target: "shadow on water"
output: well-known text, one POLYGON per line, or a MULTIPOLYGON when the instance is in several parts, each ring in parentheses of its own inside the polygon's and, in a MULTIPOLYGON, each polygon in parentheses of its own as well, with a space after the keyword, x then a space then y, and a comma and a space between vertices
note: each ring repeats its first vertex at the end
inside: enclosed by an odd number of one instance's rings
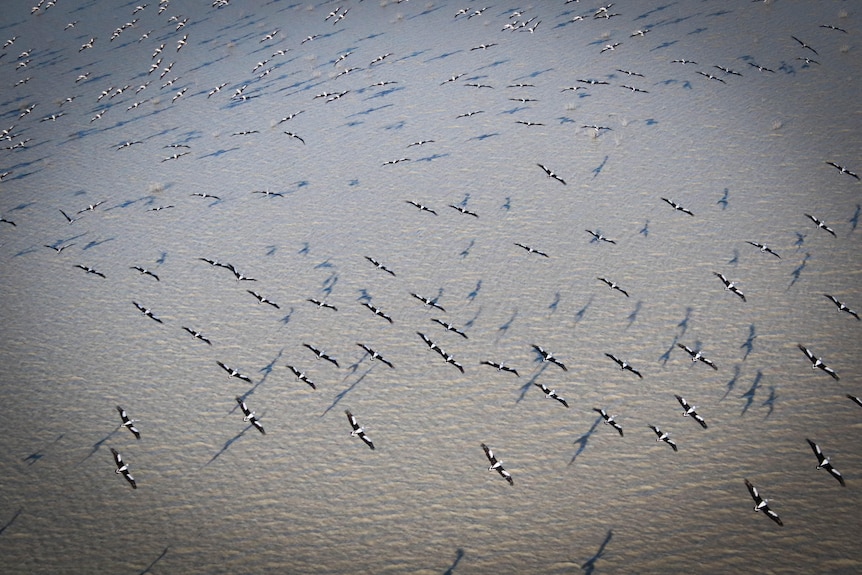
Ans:
POLYGON ((226 441, 222 448, 216 453, 212 457, 209 461, 202 466, 202 468, 207 466, 217 459, 220 455, 227 451, 233 443, 243 436, 248 430, 253 428, 253 425, 249 424, 249 425, 234 437, 226 441))
POLYGON ((678 341, 678 336, 674 336, 672 343, 669 347, 658 359, 662 364, 664 366, 669 361, 671 353, 676 349, 678 341))
POLYGON ((321 418, 325 415, 337 405, 341 400, 370 374, 374 367, 372 366, 347 388, 337 394, 334 399, 332 403, 321 413, 321 418))
POLYGON ((800 278, 802 272, 806 266, 808 260, 811 256, 811 253, 806 253, 805 256, 799 266, 796 267, 791 273, 792 279, 787 289, 789 290, 800 278))
MULTIPOLYGON (((544 371, 549 366, 545 361, 539 368, 525 384, 521 387, 519 395, 515 403, 520 403, 523 399, 528 391, 535 383, 539 377, 544 371)), ((542 361, 540 356, 539 361, 542 361)))
MULTIPOLYGON (((18 517, 22 512, 24 508, 19 508, 6 524, 0 527, 0 536, 2 536, 3 532, 13 524, 18 517)), ((456 565, 458 560, 457 558, 455 563, 456 565)), ((459 548, 459 552, 463 553, 459 548)), ((451 572, 451 567, 450 570, 451 572)))
POLYGON ((604 540, 600 545, 598 549, 594 555, 581 565, 581 569, 588 575, 592 575, 595 569, 595 563, 604 556, 605 549, 610 542, 613 536, 613 531, 609 529, 604 540))
POLYGON ((169 547, 165 547, 161 554, 155 559, 144 569, 138 575, 145 575, 150 572, 153 567, 167 554, 169 547))
POLYGON ((603 419, 600 415, 594 422, 588 431, 573 442, 578 447, 570 460, 569 465, 573 464, 577 458, 586 448, 589 440, 603 419))
POLYGON ((693 312, 693 308, 687 307, 685 311, 685 317, 678 323, 677 327, 681 330, 678 336, 682 337, 685 333, 688 328, 688 322, 690 321, 692 312, 693 312))
POLYGON ((750 407, 752 405, 756 392, 760 385, 760 382, 763 376, 762 372, 758 370, 758 371, 752 384, 748 391, 741 395, 740 398, 746 398, 746 403, 742 410, 740 415, 744 415, 750 407))
POLYGON ((743 360, 745 360, 753 350, 754 341, 757 336, 755 326, 752 322, 749 327, 749 333, 747 338, 745 342, 739 347, 746 350, 744 355, 743 360))
POLYGON ((583 320, 585 314, 591 305, 593 301, 594 296, 590 296, 590 298, 584 306, 579 310, 575 313, 574 320, 576 324, 583 320))
POLYGON ((28 463, 28 465, 32 465, 42 458, 47 450, 52 446, 58 442, 63 438, 65 434, 59 434, 56 438, 43 448, 36 451, 26 456, 22 460, 28 463))
POLYGON ((444 575, 452 575, 455 571, 458 565, 465 555, 465 551, 461 548, 456 549, 456 555, 454 560, 450 567, 444 571, 444 575))
POLYGON ((80 461, 76 464, 79 465, 88 459, 92 456, 99 450, 102 445, 117 433, 122 425, 117 428, 104 437, 98 441, 94 443, 92 447, 90 452, 80 461))
POLYGON ((776 386, 769 386, 770 393, 769 397, 761 404, 761 407, 768 407, 768 411, 765 418, 767 418, 773 413, 774 409, 774 404, 777 399, 776 386))
POLYGON ((639 313, 642 307, 642 301, 638 301, 635 306, 632 312, 628 315, 627 319, 628 323, 626 327, 630 327, 637 319, 639 313))
POLYGON ((482 284, 482 279, 478 279, 476 285, 472 291, 467 295, 467 300, 472 301, 477 297, 481 288, 482 284))
POLYGON ((738 364, 734 366, 734 374, 732 378, 727 382, 726 386, 726 390, 725 394, 721 397, 722 401, 734 388, 737 382, 740 375, 740 367, 738 364))

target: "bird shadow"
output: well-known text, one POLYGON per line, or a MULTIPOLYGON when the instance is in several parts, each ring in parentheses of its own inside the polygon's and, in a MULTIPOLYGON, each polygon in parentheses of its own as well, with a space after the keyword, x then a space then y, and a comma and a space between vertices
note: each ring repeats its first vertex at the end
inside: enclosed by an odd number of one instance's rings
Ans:
MULTIPOLYGON (((520 389, 520 393, 515 403, 520 403, 524 398, 529 390, 535 383, 539 377, 544 371, 548 366, 546 362, 543 362, 539 368, 526 383, 523 384, 520 389)), ((538 361, 542 361, 540 354, 538 361)))
POLYGON ((28 463, 28 465, 32 465, 45 456, 45 451, 52 445, 57 443, 63 438, 65 434, 60 434, 51 442, 46 446, 26 456, 22 460, 28 463))
POLYGON ((635 306, 634 310, 628 315, 627 320, 628 322, 626 328, 629 328, 637 319, 639 313, 642 307, 642 301, 638 301, 635 306))
POLYGON ((675 348, 676 348, 679 336, 674 336, 672 343, 669 347, 658 359, 664 367, 669 360, 671 354, 675 348))
POLYGON ((732 378, 727 382, 726 387, 726 392, 722 397, 720 401, 726 398, 734 388, 737 382, 740 375, 740 366, 735 364, 734 369, 734 374, 732 378))
POLYGON ((122 426, 120 426, 116 429, 115 429, 105 436, 93 444, 90 452, 80 461, 75 466, 79 465, 91 457, 99 450, 102 445, 117 433, 122 426))
POLYGON ((775 402, 777 399, 776 386, 769 386, 770 393, 768 398, 762 402, 761 407, 768 407, 768 411, 765 417, 766 418, 772 415, 775 406, 775 402))
POLYGON ((235 436, 231 439, 227 440, 220 450, 212 456, 210 460, 202 466, 202 468, 207 466, 217 459, 221 455, 229 449, 232 444, 243 436, 247 431, 253 427, 250 423, 248 426, 235 436))
POLYGON ((808 260, 811 256, 811 253, 806 253, 805 256, 799 266, 796 267, 790 274, 793 278, 788 286, 788 290, 799 280, 802 272, 806 266, 808 260))
POLYGON ((453 562, 445 572, 444 570, 444 575, 452 575, 460 562, 464 558, 465 554, 464 550, 461 548, 456 549, 456 555, 453 562))
POLYGON ((685 317, 679 322, 677 326, 681 330, 678 337, 682 337, 688 329, 688 324, 691 318, 691 315, 694 309, 688 306, 685 311, 685 317))
POLYGON ((755 326, 752 322, 749 327, 749 333, 747 338, 745 342, 740 345, 740 348, 746 350, 742 360, 745 360, 753 350, 754 341, 757 336, 755 326))
POLYGON ((746 398, 746 403, 742 410, 740 415, 744 415, 753 403, 756 392, 760 385, 760 382, 763 376, 762 372, 758 370, 758 371, 752 384, 748 391, 741 395, 740 398, 746 398))
POLYGON ((590 296, 590 297, 586 304, 579 310, 575 313, 574 320, 576 324, 582 321, 587 311, 591 305, 593 301, 594 296, 590 296))
POLYGON ((476 285, 472 291, 468 294, 466 299, 469 301, 473 301, 478 295, 482 285, 482 279, 478 279, 476 285))
POLYGON ((145 575, 150 572, 153 567, 167 554, 169 547, 165 547, 161 554, 155 559, 145 568, 139 572, 139 575, 145 575))
POLYGON ((588 575, 592 575, 595 570, 595 565, 597 561, 603 557, 606 548, 613 536, 613 531, 609 529, 605 538, 594 555, 581 565, 581 569, 588 575))
POLYGON ((330 411, 337 406, 340 401, 360 383, 371 373, 373 366, 360 376, 348 387, 337 394, 330 405, 321 413, 320 417, 324 416, 330 411))
MULTIPOLYGON (((5 530, 11 526, 21 514, 24 508, 19 508, 15 513, 0 529, 0 535, 2 535, 5 530)), ((457 565, 457 559, 456 562, 457 565)))
POLYGON ((572 465, 575 461, 583 452, 586 448, 589 440, 596 430, 599 424, 603 421, 603 417, 598 417, 587 432, 575 440, 573 443, 579 446, 570 460, 569 465, 572 465))

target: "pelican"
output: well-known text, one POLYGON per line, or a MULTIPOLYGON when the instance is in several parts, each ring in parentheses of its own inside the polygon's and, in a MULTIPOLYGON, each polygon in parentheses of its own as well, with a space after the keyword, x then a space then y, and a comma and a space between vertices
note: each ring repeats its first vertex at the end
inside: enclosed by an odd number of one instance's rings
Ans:
POLYGON ((199 332, 183 325, 182 329, 186 331, 194 337, 194 338, 199 339, 209 345, 212 345, 211 341, 199 332))
POLYGON ((702 351, 700 350, 695 351, 680 343, 676 344, 687 353, 691 356, 691 361, 693 362, 700 361, 708 365, 715 370, 719 368, 710 360, 702 355, 702 351))
POLYGON ((249 409, 246 404, 240 396, 236 396, 236 400, 239 405, 242 412, 243 412, 244 416, 243 420, 249 422, 263 434, 265 434, 265 430, 259 421, 254 411, 249 409))
POLYGON ((811 351, 801 344, 798 344, 798 348, 802 351, 811 362, 812 364, 812 368, 818 368, 822 370, 832 376, 835 380, 839 380, 839 376, 819 358, 814 355, 811 351))
POLYGON ((376 351, 369 346, 361 343, 356 344, 368 353, 372 360, 377 359, 391 368, 394 368, 394 366, 391 362, 387 360, 381 355, 376 351))
POLYGON ((818 459, 818 464, 816 469, 825 469, 843 486, 845 486, 845 481, 841 473, 833 467, 828 457, 825 456, 818 445, 807 437, 806 440, 812 449, 818 459))
POLYGON ((112 448, 111 449, 116 466, 115 474, 122 474, 132 487, 133 489, 137 488, 135 480, 132 476, 127 465, 123 460, 119 452, 116 449, 112 448))
POLYGON ((629 297, 628 292, 620 287, 614 282, 602 277, 597 277, 598 280, 601 281, 607 285, 612 289, 620 292, 627 297, 629 297))
POLYGON ((563 371, 567 371, 567 367, 550 352, 545 350, 541 347, 532 343, 532 348, 541 355, 543 362, 550 362, 555 364, 559 366, 563 371))
POLYGON ((349 410, 345 410, 345 412, 352 428, 350 435, 353 437, 358 437, 368 445, 371 450, 376 449, 370 438, 367 436, 363 427, 359 425, 355 417, 349 410))
POLYGON ((276 308, 276 309, 280 309, 280 306, 274 302, 270 300, 258 293, 252 290, 247 290, 247 292, 254 296, 261 304, 268 304, 276 308))
POLYGON ((373 264, 376 268, 388 273, 394 277, 396 274, 392 270, 388 268, 383 264, 375 259, 369 256, 365 256, 365 260, 366 259, 373 264))
POLYGON ((541 168, 545 172, 549 178, 555 179, 564 185, 566 185, 566 182, 554 172, 542 164, 537 162, 537 166, 541 168))
POLYGON ((694 214, 690 211, 674 201, 667 198, 662 197, 661 199, 667 203, 676 210, 687 214, 693 216, 694 214))
POLYGON ((498 460, 491 449, 485 444, 481 444, 486 456, 491 464, 488 469, 490 472, 495 470, 511 485, 513 485, 513 480, 510 473, 502 467, 502 461, 498 460))
POLYGON ((829 299, 838 307, 839 311, 843 311, 853 316, 858 320, 860 320, 860 317, 858 313, 848 307, 843 303, 833 296, 828 294, 822 294, 829 299))
POLYGON ((526 245, 521 243, 515 242, 514 246, 515 245, 525 250, 529 253, 533 253, 544 257, 549 258, 548 254, 546 253, 526 245))
POLYGON ((444 312, 446 311, 443 307, 436 303, 436 298, 432 300, 432 299, 425 297, 411 291, 411 295, 417 299, 423 302, 426 306, 435 308, 440 310, 444 312))
POLYGON ((630 365, 625 361, 618 358, 612 354, 608 353, 604 354, 616 363, 617 363, 621 370, 628 370, 630 371, 641 379, 643 378, 641 373, 630 365))
POLYGON ((683 416, 686 417, 690 416, 699 424, 705 429, 707 428, 707 425, 703 418, 696 412, 696 406, 691 405, 681 396, 675 394, 675 397, 680 404, 684 408, 683 416))
POLYGON ((766 245, 756 242, 750 241, 745 242, 756 247, 763 253, 768 253, 773 255, 779 259, 781 259, 780 255, 778 254, 766 245))
POLYGON ((307 343, 303 343, 302 345, 311 351, 320 359, 328 361, 337 367, 340 367, 336 359, 317 348, 307 343))
POLYGON ((480 364, 483 365, 487 365, 495 368, 499 371, 505 371, 513 374, 519 377, 519 375, 516 369, 507 366, 502 363, 499 363, 491 361, 481 361, 480 364))
POLYGON ((128 428, 131 433, 139 440, 141 436, 139 430, 134 426, 135 420, 129 418, 125 410, 120 406, 116 406, 117 411, 118 411, 122 421, 122 426, 128 428))
POLYGON ((806 213, 804 215, 817 225, 820 228, 833 235, 835 238, 836 236, 835 232, 825 224, 825 222, 811 215, 806 213))
POLYGON ((164 323, 160 318, 156 317, 150 309, 145 307, 138 303, 133 301, 132 302, 139 311, 148 317, 155 321, 159 323, 164 323))
POLYGON ((656 441, 663 441, 669 445, 675 452, 679 450, 675 442, 670 439, 668 433, 664 432, 656 426, 652 425, 648 425, 655 433, 657 437, 656 441))
POLYGON ((291 370, 298 379, 308 384, 312 389, 316 389, 315 383, 311 380, 301 371, 295 367, 291 365, 286 365, 287 368, 291 370))
POLYGON ((461 336, 466 339, 469 337, 462 331, 457 328, 451 324, 436 318, 431 318, 431 321, 433 321, 444 327, 446 330, 451 331, 461 336))
POLYGON ((320 308, 328 308, 334 311, 338 311, 336 306, 314 298, 308 298, 305 300, 314 304, 320 308))
POLYGON ((621 426, 616 422, 614 416, 610 416, 604 409, 598 408, 593 408, 593 411, 597 412, 604 419, 604 423, 612 426, 617 430, 621 437, 623 436, 623 430, 621 426))
POLYGON ((131 266, 130 269, 133 269, 137 271, 142 275, 148 275, 152 277, 157 281, 160 281, 159 276, 154 273, 140 266, 131 266))
POLYGON ((220 361, 217 361, 217 364, 224 370, 228 373, 229 377, 234 377, 240 379, 249 383, 253 383, 251 379, 248 376, 244 375, 237 370, 228 366, 220 361))
POLYGON ((561 397, 557 394, 555 390, 550 389, 543 383, 537 382, 533 383, 542 390, 545 394, 546 398, 553 399, 557 400, 567 408, 570 407, 569 406, 565 399, 561 397))
POLYGON ((783 523, 778 514, 769 508, 768 504, 768 500, 761 497, 756 487, 748 480, 744 478, 745 484, 755 503, 754 512, 762 511, 771 519, 776 522, 779 526, 783 526, 783 523))
POLYGON ((713 272, 716 277, 720 278, 725 287, 725 290, 729 290, 738 296, 744 301, 746 301, 746 297, 735 285, 735 283, 729 280, 722 274, 717 272, 713 272))
POLYGON ((386 320, 391 324, 394 320, 384 312, 378 308, 367 302, 363 302, 362 305, 366 307, 370 310, 376 315, 381 317, 386 320))

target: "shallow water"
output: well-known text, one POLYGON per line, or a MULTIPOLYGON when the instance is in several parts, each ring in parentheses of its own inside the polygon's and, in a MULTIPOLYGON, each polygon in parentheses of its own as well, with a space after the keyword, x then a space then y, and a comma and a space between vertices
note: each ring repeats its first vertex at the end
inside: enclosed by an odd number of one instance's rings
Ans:
POLYGON ((617 4, 610 20, 591 17, 601 4, 494 5, 472 19, 454 12, 479 4, 347 2, 343 21, 323 20, 339 4, 233 3, 222 9, 176 0, 160 15, 154 2, 132 17, 135 3, 73 3, 63 0, 47 9, 16 2, 0 19, 3 39, 17 37, 1 59, 0 120, 26 147, 0 152, 0 214, 17 225, 0 223, 0 367, 0 554, 9 573, 197 572, 202 573, 440 573, 687 572, 856 573, 862 560, 851 534, 859 527, 862 409, 844 396, 862 394, 858 372, 861 322, 835 308, 824 292, 860 309, 859 181, 824 163, 862 170, 862 131, 857 17, 848 2, 617 4), (783 528, 754 512, 742 478, 750 478, 784 520, 783 528), (816 440, 847 480, 846 488, 819 469, 804 438, 816 440), (513 487, 488 470, 481 443, 489 444, 515 479, 513 487), (535 31, 500 31, 517 8, 541 21, 535 31), (109 447, 120 450, 138 483, 134 491, 114 470, 109 447), (696 404, 709 429, 682 418, 674 393, 696 404), (162 80, 146 73, 159 44, 173 68, 162 80), (349 436, 346 407, 362 422, 376 450, 349 436), (801 342, 841 374, 839 382, 809 366, 801 342), (464 366, 464 374, 427 348, 416 332, 425 333, 464 366), (266 436, 242 421, 237 394, 260 416, 266 436), (703 349, 719 370, 691 362, 675 343, 703 349), (119 426, 118 403, 139 421, 140 442, 119 426), (256 282, 244 282, 198 258, 230 262, 256 282), (533 343, 555 352, 569 371, 539 361, 533 343), (356 343, 369 344, 395 365, 394 370, 365 356, 356 343), (601 423, 594 406, 616 415, 626 436, 601 423), (302 344, 313 344, 337 358, 340 368, 316 359, 302 344), (649 423, 670 432, 680 452, 656 441, 649 423), (747 302, 724 290, 714 271, 737 282, 747 302), (547 400, 533 382, 556 389, 571 407, 547 400), (623 357, 644 374, 621 372, 604 353, 623 357), (217 360, 251 376, 252 385, 226 376, 217 360), (521 377, 480 365, 482 360, 506 361, 521 377), (446 312, 425 308, 410 292, 437 299, 446 312), (299 366, 319 387, 314 391, 286 369, 299 366), (394 318, 390 325, 360 303, 369 301, 394 318), (766 242, 782 259, 761 253, 745 241, 766 242), (806 212, 827 221, 837 237, 816 228, 806 212), (111 32, 135 16, 140 20, 111 42, 111 32), (469 336, 447 332, 430 318, 451 322, 469 336), (133 300, 152 309, 161 325, 137 312, 133 300), (597 230, 617 243, 591 242, 586 229, 597 230), (540 162, 566 179, 566 186, 544 176, 540 162), (608 277, 630 293, 613 292, 595 278, 608 277), (102 201, 70 225, 62 217, 102 201), (278 303, 280 309, 257 303, 249 288, 278 303), (317 309, 306 298, 325 299, 339 310, 317 309), (192 338, 181 326, 200 330, 213 345, 192 338), (674 211, 661 198, 677 201, 696 215, 674 211), (382 261, 396 276, 375 269, 364 256, 382 261), (335 102, 314 95, 351 90, 335 102), (132 86, 97 102, 103 89, 132 86), (525 252, 516 242, 544 251, 549 258, 525 252), (611 85, 578 84, 577 79, 608 80, 611 85), (74 265, 92 266, 107 278, 88 274, 74 265), (480 217, 461 214, 447 205, 462 205, 480 217), (150 268, 159 281, 128 268, 150 268), (245 83, 245 102, 230 97, 245 83), (42 246, 73 244, 58 254, 42 246), (815 46, 816 57, 790 36, 815 46))

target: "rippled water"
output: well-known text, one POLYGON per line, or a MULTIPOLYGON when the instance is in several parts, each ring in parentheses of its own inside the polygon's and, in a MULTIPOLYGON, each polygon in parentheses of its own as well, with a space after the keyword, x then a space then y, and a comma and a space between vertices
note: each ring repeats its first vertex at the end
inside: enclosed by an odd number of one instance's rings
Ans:
POLYGON ((136 3, 60 2, 51 7, 11 3, 0 18, 3 48, 0 120, 25 147, 0 151, 0 214, 17 225, 0 223, 0 367, 0 556, 8 573, 671 573, 857 573, 862 562, 853 534, 859 526, 862 412, 845 394, 862 395, 858 371, 861 322, 837 310, 824 293, 860 309, 860 182, 824 162, 862 171, 858 18, 849 2, 734 2, 614 3, 610 20, 593 18, 601 3, 496 4, 468 19, 480 4, 344 2, 340 22, 323 19, 340 4, 171 2, 161 15, 155 2, 133 15, 136 3), (750 478, 784 522, 783 528, 754 512, 743 479, 750 478), (817 465, 805 438, 816 440, 847 480, 845 489, 817 465), (514 479, 514 487, 489 471, 481 443, 490 445, 514 479), (351 409, 376 445, 374 452, 351 436, 344 410, 351 409), (120 450, 138 483, 135 491, 115 472, 110 447, 120 450), (812 368, 796 344, 804 344, 838 372, 840 381, 812 368), (683 418, 674 393, 696 404, 709 429, 683 418), (719 370, 691 362, 675 343, 703 349, 719 370), (236 395, 258 413, 266 435, 243 422, 236 395), (464 366, 463 374, 423 344, 422 331, 464 366), (198 258, 229 262, 257 282, 243 282, 198 258), (118 403, 137 420, 141 441, 119 426, 118 403), (555 352, 569 370, 539 361, 533 343, 555 352), (615 414, 626 436, 601 423, 594 406, 615 414), (747 302, 724 290, 714 271, 737 282, 747 302), (394 370, 367 357, 357 342, 369 345, 394 364, 394 370), (656 441, 650 423, 670 433, 680 452, 656 441), (500 31, 506 23, 534 17, 535 30, 500 31), (545 399, 534 382, 556 389, 570 407, 545 399), (336 356, 339 368, 313 357, 305 342, 336 356), (621 372, 604 353, 624 358, 644 375, 621 372), (147 72, 161 43, 165 78, 147 72), (318 386, 312 391, 284 366, 299 366, 318 386), (253 384, 227 377, 217 360, 241 370, 253 384), (520 377, 480 365, 482 360, 505 361, 520 377), (436 299, 446 312, 425 308, 410 292, 436 299), (837 236, 816 228, 805 213, 824 219, 837 236), (765 242, 782 257, 761 253, 745 241, 765 242), (360 305, 368 301, 392 317, 391 324, 360 305), (255 302, 249 288, 278 303, 279 309, 255 302), (70 225, 62 217, 102 201, 70 225), (162 324, 144 317, 131 302, 151 308, 162 324), (537 162, 560 174, 567 186, 546 177, 537 162), (609 277, 630 295, 611 290, 595 278, 609 277), (469 337, 446 331, 431 318, 450 322, 469 337), (696 215, 675 211, 660 198, 673 199, 696 215), (588 228, 617 241, 591 243, 588 228), (373 268, 366 255, 386 264, 395 276, 373 268), (201 331, 213 345, 192 338, 182 326, 201 331), (110 41, 112 32, 135 17, 139 21, 110 41), (103 89, 131 88, 97 102, 103 89), (517 247, 516 242, 547 252, 547 259, 517 247), (306 298, 325 300, 338 310, 315 307, 306 298), (348 90, 338 101, 313 96, 348 90), (159 281, 128 268, 152 269, 159 281), (245 101, 231 98, 245 84, 245 101))

